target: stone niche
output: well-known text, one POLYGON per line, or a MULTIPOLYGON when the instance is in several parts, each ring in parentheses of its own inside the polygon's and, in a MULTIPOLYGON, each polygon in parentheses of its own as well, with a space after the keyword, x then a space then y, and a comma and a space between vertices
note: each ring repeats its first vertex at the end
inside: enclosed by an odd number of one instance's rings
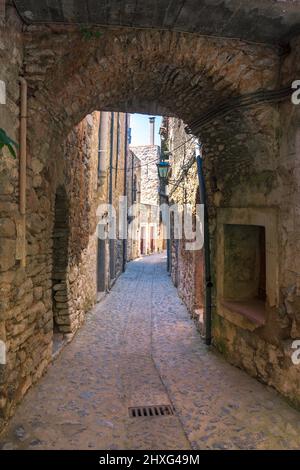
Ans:
POLYGON ((217 226, 217 313, 239 327, 252 331, 266 325, 270 310, 278 306, 279 289, 278 272, 277 214, 275 209, 252 208, 244 209, 240 208, 236 209, 228 208, 218 210, 217 226))

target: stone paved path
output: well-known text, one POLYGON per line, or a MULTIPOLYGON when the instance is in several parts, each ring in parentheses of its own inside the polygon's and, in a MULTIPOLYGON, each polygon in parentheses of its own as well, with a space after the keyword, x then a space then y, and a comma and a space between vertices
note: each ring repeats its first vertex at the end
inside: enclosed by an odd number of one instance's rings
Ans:
POLYGON ((0 440, 0 449, 160 449, 164 450, 181 449, 300 449, 300 414, 288 406, 276 393, 225 362, 218 354, 204 346, 196 329, 169 278, 166 273, 164 257, 156 255, 130 264, 126 273, 119 279, 111 293, 89 314, 85 325, 50 368, 45 377, 29 392, 0 440), (152 418, 129 418, 128 407, 171 403, 177 411, 177 416, 152 418))

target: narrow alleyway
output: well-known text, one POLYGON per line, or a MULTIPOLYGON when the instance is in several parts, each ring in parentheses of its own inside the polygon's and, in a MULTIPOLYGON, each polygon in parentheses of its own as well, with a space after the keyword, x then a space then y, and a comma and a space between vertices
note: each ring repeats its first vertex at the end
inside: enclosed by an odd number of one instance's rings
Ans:
POLYGON ((86 323, 72 342, 50 368, 47 374, 29 393, 20 406, 1 440, 1 449, 226 449, 269 448, 291 449, 300 447, 300 424, 299 413, 288 406, 277 394, 227 363, 213 351, 209 351, 203 344, 195 327, 170 280, 165 270, 165 256, 156 255, 130 263, 127 271, 118 281, 110 294, 89 315, 86 323), (176 416, 140 418, 130 418, 128 412, 129 407, 172 404, 176 410, 176 416))

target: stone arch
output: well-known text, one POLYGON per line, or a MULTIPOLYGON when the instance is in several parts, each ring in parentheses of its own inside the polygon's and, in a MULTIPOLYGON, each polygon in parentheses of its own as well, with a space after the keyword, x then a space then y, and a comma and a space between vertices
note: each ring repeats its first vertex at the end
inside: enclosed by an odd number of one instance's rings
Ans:
MULTIPOLYGON (((299 279, 293 248, 299 240, 299 233, 292 229, 289 216, 299 192, 296 186, 298 173, 292 165, 294 148, 282 152, 283 157, 279 160, 279 130, 278 105, 260 104, 252 108, 235 111, 214 119, 206 127, 193 125, 201 115, 223 102, 259 90, 272 90, 278 87, 280 60, 275 50, 268 46, 251 44, 242 41, 203 37, 168 31, 116 29, 104 29, 99 39, 94 37, 86 41, 74 26, 29 26, 23 37, 25 45, 24 56, 20 52, 20 70, 12 63, 15 75, 21 70, 29 84, 28 143, 28 209, 26 214, 28 247, 26 270, 16 269, 13 264, 11 271, 17 283, 23 283, 33 288, 36 298, 28 350, 35 352, 40 367, 33 377, 35 381, 43 372, 51 359, 52 337, 51 284, 52 278, 48 268, 52 263, 51 241, 53 236, 54 214, 53 209, 58 180, 70 195, 67 169, 71 159, 67 161, 63 147, 69 132, 87 115, 95 110, 138 112, 180 117, 202 141, 204 148, 204 161, 210 221, 213 285, 216 286, 216 220, 219 208, 278 207, 280 222, 281 272, 281 313, 286 309, 293 327, 293 335, 299 338, 300 321, 294 314, 299 304, 299 279), (288 172, 293 174, 292 182, 295 188, 291 188, 288 172), (44 294, 41 303, 40 288, 44 294)), ((241 366, 240 351, 245 348, 245 337, 251 349, 253 342, 251 335, 239 336, 239 327, 234 330, 235 341, 232 340, 233 325, 224 318, 215 314, 214 335, 216 345, 221 349, 226 343, 234 349, 233 361, 241 366)), ((18 365, 19 360, 14 351, 8 349, 9 365, 14 364, 23 380, 25 365, 18 365)), ((77 223, 76 233, 80 235, 81 252, 86 251, 88 236, 84 239, 77 223)), ((84 317, 81 305, 73 327, 72 332, 76 330, 84 317)), ((288 339, 291 325, 279 324, 276 310, 276 321, 288 339)), ((11 290, 8 312, 14 307, 14 290, 11 290)), ((87 219, 85 234, 92 233, 93 223, 87 219)), ((282 121, 292 114, 292 109, 283 109, 282 121)), ((76 279, 77 261, 75 252, 72 276, 76 279)), ((11 93, 18 99, 17 77, 11 93)), ((294 56, 290 56, 290 70, 298 63, 294 56)), ((194 204, 195 183, 188 193, 194 204)), ((24 303, 22 312, 27 315, 31 306, 24 303)), ((14 247, 16 242, 7 239, 4 246, 14 247)), ((17 201, 17 190, 6 199, 17 201)), ((267 381, 269 376, 266 368, 261 374, 267 381)), ((80 214, 89 214, 89 208, 85 206, 80 214)), ((9 104, 13 114, 18 110, 9 104)), ((17 189, 17 170, 14 183, 17 189)), ((217 297, 213 290, 213 303, 217 297)), ((72 202, 71 210, 78 204, 72 202)), ((270 358, 274 350, 269 348, 270 358)), ((283 84, 288 83, 287 75, 283 84)), ((253 367, 252 374, 258 373, 253 367)), ((295 216, 294 225, 298 226, 295 216)))
MULTIPOLYGON (((65 31, 62 27, 33 26, 26 34, 27 39, 25 75, 29 85, 29 120, 30 152, 37 171, 44 172, 38 191, 50 197, 55 189, 55 177, 60 158, 53 159, 50 155, 61 155, 61 145, 69 131, 88 114, 95 110, 131 112, 146 112, 179 117, 189 126, 193 124, 202 112, 216 106, 222 101, 258 90, 276 88, 280 60, 271 46, 255 45, 238 40, 201 37, 169 31, 152 31, 125 29, 105 29, 99 38, 84 39, 78 29, 72 27, 65 31)), ((215 193, 226 184, 226 190, 222 195, 224 204, 231 204, 232 179, 236 179, 243 186, 243 175, 252 167, 255 178, 254 152, 258 160, 265 152, 279 152, 271 142, 276 132, 270 133, 270 122, 274 123, 276 110, 272 105, 261 105, 258 110, 235 111, 223 118, 217 118, 205 129, 192 127, 192 132, 203 141, 205 150, 207 180, 211 210, 215 209, 215 193)), ((51 230, 50 222, 47 231, 51 230)))
MULTIPOLYGON (((277 89, 278 83, 279 57, 270 46, 248 44, 242 41, 200 37, 168 31, 145 31, 121 29, 103 31, 101 38, 92 38, 90 42, 85 41, 78 30, 39 26, 31 28, 27 35, 25 75, 29 85, 29 148, 35 173, 43 172, 43 176, 34 188, 39 200, 52 198, 55 189, 57 169, 60 164, 61 147, 67 134, 88 114, 95 110, 150 113, 180 117, 204 145, 204 165, 206 178, 211 231, 213 236, 218 207, 248 206, 253 204, 252 191, 254 187, 256 192, 255 205, 271 205, 277 203, 274 189, 278 183, 277 161, 279 153, 277 136, 278 126, 278 107, 271 104, 260 104, 256 107, 230 112, 221 117, 217 117, 204 127, 194 125, 200 115, 223 102, 259 90, 277 89)), ((50 217, 44 225, 44 239, 51 238, 52 222, 50 217)), ((212 271, 215 276, 215 239, 212 235, 212 271)))
POLYGON ((59 186, 56 191, 55 200, 53 238, 53 250, 52 281, 53 318, 54 333, 65 333, 69 323, 68 292, 67 276, 69 253, 69 236, 70 232, 69 221, 69 204, 67 194, 65 189, 63 186, 59 186))
POLYGON ((144 112, 155 114, 178 116, 188 124, 198 117, 201 109, 205 110, 225 99, 263 89, 274 89, 276 83, 279 60, 271 47, 259 45, 250 45, 241 41, 198 37, 186 34, 173 32, 128 30, 105 30, 99 39, 84 40, 80 32, 75 30, 71 32, 56 31, 42 27, 35 31, 34 26, 28 35, 29 45, 27 49, 25 72, 32 98, 30 102, 32 127, 39 130, 39 136, 44 130, 49 140, 53 119, 63 135, 88 114, 96 109, 113 111, 144 112))

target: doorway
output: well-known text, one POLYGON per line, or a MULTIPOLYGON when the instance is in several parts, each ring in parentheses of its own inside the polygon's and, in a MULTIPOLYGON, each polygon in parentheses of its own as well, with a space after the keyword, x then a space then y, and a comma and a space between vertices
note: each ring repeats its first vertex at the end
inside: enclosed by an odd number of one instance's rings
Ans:
POLYGON ((150 228, 150 249, 151 253, 154 253, 155 251, 155 228, 156 227, 152 226, 150 228))
POLYGON ((105 240, 101 239, 98 239, 97 261, 97 293, 100 294, 104 292, 105 292, 106 288, 105 271, 106 273, 106 244, 105 240))
POLYGON ((140 248, 141 254, 142 256, 146 254, 146 227, 141 227, 141 233, 140 248))

